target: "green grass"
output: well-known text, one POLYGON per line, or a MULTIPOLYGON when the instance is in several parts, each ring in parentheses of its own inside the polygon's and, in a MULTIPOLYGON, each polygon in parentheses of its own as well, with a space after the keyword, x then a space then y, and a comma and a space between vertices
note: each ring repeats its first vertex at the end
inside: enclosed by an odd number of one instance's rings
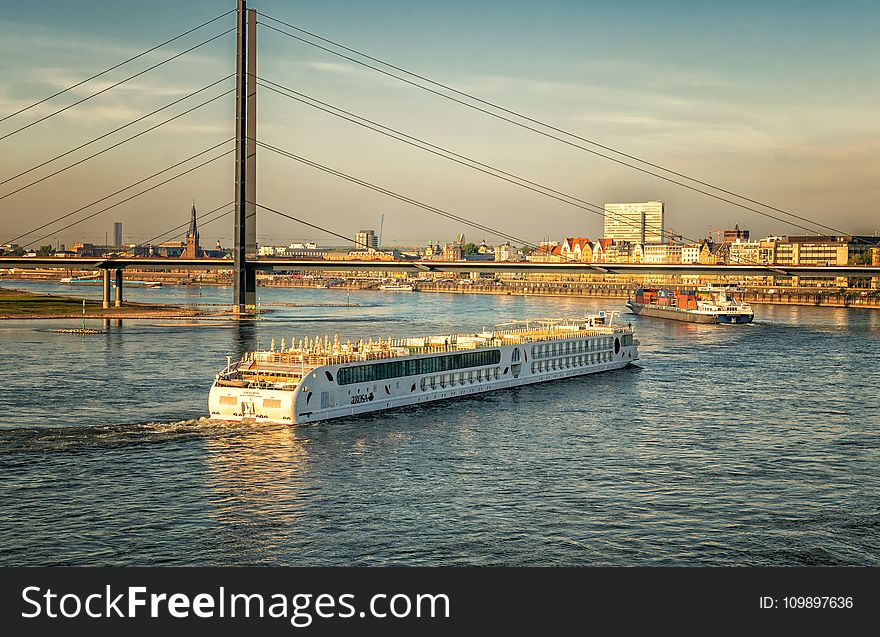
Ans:
MULTIPOLYGON (((22 317, 37 317, 63 314, 70 315, 82 315, 83 300, 69 297, 32 293, 4 288, 0 288, 0 315, 22 317)), ((149 309, 162 309, 168 306, 135 304, 127 304, 122 308, 110 308, 115 313, 128 310, 133 312, 149 309)), ((101 301, 86 300, 86 316, 104 313, 101 301)))

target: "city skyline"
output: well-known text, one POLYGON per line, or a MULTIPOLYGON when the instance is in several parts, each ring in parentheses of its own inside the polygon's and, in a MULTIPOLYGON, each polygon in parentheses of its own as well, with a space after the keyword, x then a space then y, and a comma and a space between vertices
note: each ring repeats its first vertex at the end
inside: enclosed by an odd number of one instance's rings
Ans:
MULTIPOLYGON (((258 10, 578 134, 854 234, 874 233, 880 128, 876 114, 880 88, 867 64, 879 46, 869 35, 879 9, 870 3, 848 2, 832 8, 816 3, 742 3, 729 7, 629 2, 613 8, 559 2, 537 8, 521 3, 463 5, 417 7, 391 2, 365 7, 341 1, 296 8, 269 0, 255 4, 258 10)), ((263 29, 259 30, 259 75, 396 128, 595 203, 660 200, 667 204, 667 225, 694 238, 737 223, 759 234, 803 232, 500 123, 263 29)), ((536 242, 540 236, 601 235, 603 219, 406 147, 261 89, 258 131, 260 139, 428 203, 536 242)), ((20 5, 0 23, 3 39, 2 115, 13 111, 234 7, 226 2, 193 2, 171 11, 172 3, 119 3, 110 9, 97 2, 20 5)), ((232 135, 232 96, 36 186, 1 200, 6 234, 0 242, 161 169, 232 135)), ((181 59, 5 140, 4 179, 161 106, 233 71, 231 33, 181 59)), ((475 239, 499 240, 261 151, 258 169, 259 201, 350 236, 386 216, 382 243, 400 245, 464 232, 475 239)), ((43 242, 70 243, 78 237, 101 236, 114 221, 124 221, 125 242, 144 240, 178 224, 194 197, 203 211, 232 199, 232 166, 230 157, 43 242)), ((75 92, 78 99, 233 25, 231 15, 215 26, 75 92)), ((325 235, 260 211, 257 233, 262 244, 300 240, 333 241, 325 235)), ((56 100, 0 124, 0 136, 72 101, 56 100)), ((231 220, 206 226, 206 243, 231 240, 231 220)), ((3 184, 0 196, 46 171, 3 184)), ((51 165, 62 167, 84 152, 51 165)))

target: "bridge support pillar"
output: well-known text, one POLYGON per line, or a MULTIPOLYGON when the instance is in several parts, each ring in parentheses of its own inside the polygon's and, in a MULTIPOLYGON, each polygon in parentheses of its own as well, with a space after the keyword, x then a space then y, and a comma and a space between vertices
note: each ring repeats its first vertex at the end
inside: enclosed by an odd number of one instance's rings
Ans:
POLYGON ((257 257, 256 234, 256 67, 256 11, 248 8, 246 0, 238 0, 237 22, 236 78, 235 222, 234 229, 234 270, 233 305, 236 316, 242 316, 254 310, 256 303, 256 270, 248 264, 257 257))
POLYGON ((103 269, 103 284, 102 307, 104 309, 110 309, 111 280, 111 273, 109 269, 103 269))
POLYGON ((116 287, 115 292, 115 307, 121 307, 123 303, 123 268, 116 269, 115 278, 115 283, 116 287))

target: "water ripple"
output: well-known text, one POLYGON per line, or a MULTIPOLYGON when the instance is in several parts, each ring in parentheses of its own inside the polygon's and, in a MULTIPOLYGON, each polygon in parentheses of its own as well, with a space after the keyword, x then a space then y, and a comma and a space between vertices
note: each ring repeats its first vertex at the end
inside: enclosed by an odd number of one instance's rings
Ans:
MULTIPOLYGON (((259 564, 336 565, 861 565, 880 564, 880 432, 875 395, 880 381, 880 325, 872 313, 853 310, 759 306, 757 322, 748 328, 707 326, 634 318, 642 344, 642 367, 299 428, 226 424, 205 419, 207 388, 226 357, 279 338, 331 333, 350 338, 473 330, 512 318, 576 314, 613 305, 593 300, 422 294, 394 297, 377 293, 356 294, 359 308, 274 307, 271 319, 220 330, 182 324, 171 327, 126 321, 98 339, 69 338, 22 321, 0 323, 2 353, 15 349, 15 365, 0 365, 0 563, 13 565, 236 565, 259 564)), ((340 300, 339 291, 261 289, 263 302, 327 303, 340 300)), ((203 289, 199 302, 220 302, 228 290, 203 289)), ((156 300, 183 293, 166 288, 144 294, 156 300)))

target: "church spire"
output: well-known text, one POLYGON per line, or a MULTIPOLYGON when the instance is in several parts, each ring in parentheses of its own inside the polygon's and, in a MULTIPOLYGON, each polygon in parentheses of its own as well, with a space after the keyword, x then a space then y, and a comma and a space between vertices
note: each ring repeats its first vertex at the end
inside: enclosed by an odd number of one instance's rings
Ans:
POLYGON ((193 199, 193 203, 191 213, 191 220, 188 235, 198 238, 198 233, 196 219, 196 209, 195 204, 193 199))
POLYGON ((194 201, 193 202, 191 213, 191 220, 186 239, 186 247, 183 254, 185 258, 197 258, 201 256, 200 244, 196 218, 196 209, 194 201))

